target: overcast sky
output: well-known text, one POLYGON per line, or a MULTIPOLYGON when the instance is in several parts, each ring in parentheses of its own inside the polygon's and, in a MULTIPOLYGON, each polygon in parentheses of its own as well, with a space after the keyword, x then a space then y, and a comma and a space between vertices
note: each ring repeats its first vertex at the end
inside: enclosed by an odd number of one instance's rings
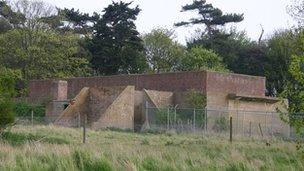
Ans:
MULTIPOLYGON (((294 25, 293 21, 286 12, 286 6, 290 4, 292 0, 207 0, 207 2, 211 3, 216 7, 222 9, 224 13, 227 12, 244 13, 244 21, 235 25, 239 30, 245 30, 249 36, 254 40, 258 39, 261 31, 261 24, 264 28, 266 35, 267 36, 271 35, 275 30, 287 28, 294 25)), ((198 26, 192 27, 184 27, 176 28, 172 25, 177 22, 191 18, 196 16, 196 13, 186 12, 180 13, 181 6, 192 2, 192 0, 133 0, 135 5, 139 5, 142 10, 136 22, 137 28, 141 33, 147 33, 153 29, 153 28, 162 27, 175 30, 178 42, 185 44, 187 38, 194 34, 198 26)), ((109 4, 113 1, 110 0, 44 0, 58 7, 76 8, 83 12, 93 13, 95 11, 99 13, 109 4)), ((130 2, 130 0, 122 0, 126 2, 130 2)))

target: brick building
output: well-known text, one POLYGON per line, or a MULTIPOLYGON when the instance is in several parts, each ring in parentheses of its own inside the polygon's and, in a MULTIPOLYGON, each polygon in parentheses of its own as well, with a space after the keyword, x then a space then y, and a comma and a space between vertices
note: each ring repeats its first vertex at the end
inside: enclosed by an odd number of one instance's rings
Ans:
MULTIPOLYGON (((64 80, 34 80, 30 81, 29 86, 30 91, 29 96, 30 100, 34 102, 41 102, 43 101, 48 103, 47 110, 47 115, 56 117, 61 115, 70 99, 74 98, 86 87, 91 89, 94 88, 100 89, 98 93, 110 98, 119 97, 119 94, 108 95, 105 90, 99 88, 109 88, 121 87, 128 88, 128 98, 134 103, 125 103, 132 106, 134 110, 128 110, 134 122, 144 124, 143 107, 146 101, 151 100, 153 105, 159 107, 164 106, 185 105, 183 93, 189 90, 196 90, 206 94, 207 109, 236 110, 260 111, 271 112, 275 111, 277 107, 281 108, 286 101, 278 100, 280 99, 265 96, 266 85, 266 77, 251 76, 238 74, 213 72, 209 71, 202 71, 198 72, 179 72, 173 73, 151 74, 123 75, 111 76, 91 77, 71 78, 64 80)), ((129 128, 134 127, 134 124, 127 123, 127 127, 119 125, 118 127, 129 128)), ((87 98, 91 99, 94 95, 93 90, 87 90, 92 94, 87 98)), ((104 105, 103 100, 99 100, 100 105, 104 105)), ((118 103, 124 105, 123 100, 118 103)), ((119 104, 113 107, 119 108, 119 104)), ((97 97, 101 99, 106 99, 103 97, 97 97)), ((112 98, 112 103, 116 102, 112 98)), ((110 124, 111 127, 116 125, 110 124)), ((106 115, 111 117, 111 114, 106 115)), ((95 113, 92 109, 91 112, 95 113)), ((106 125, 100 127, 106 127, 106 125)))

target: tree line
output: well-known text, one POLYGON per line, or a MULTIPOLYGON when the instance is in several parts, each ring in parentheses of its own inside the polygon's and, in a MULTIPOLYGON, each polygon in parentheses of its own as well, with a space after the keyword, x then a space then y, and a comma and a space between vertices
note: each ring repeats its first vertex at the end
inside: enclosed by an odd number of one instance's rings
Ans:
POLYGON ((16 96, 27 96, 27 84, 30 79, 63 78, 85 76, 143 73, 156 73, 180 71, 187 71, 210 70, 225 72, 229 72, 267 77, 267 95, 288 98, 290 102, 290 112, 304 112, 304 78, 303 63, 304 59, 303 52, 304 32, 302 28, 303 22, 303 6, 301 1, 287 7, 287 11, 299 24, 289 29, 276 31, 267 39, 263 38, 263 30, 258 40, 252 40, 247 36, 245 31, 238 31, 233 27, 226 27, 230 23, 238 23, 244 20, 244 14, 226 13, 204 0, 196 0, 181 7, 181 13, 194 12, 195 16, 188 21, 181 21, 177 23, 171 23, 176 27, 199 25, 201 29, 183 45, 176 41, 174 30, 163 28, 157 28, 146 34, 140 34, 137 30, 135 22, 141 11, 140 7, 130 2, 113 2, 99 12, 95 12, 92 14, 84 13, 77 9, 57 8, 45 2, 36 0, 32 1, 27 0, 7 1, 1 0, 0 5, 0 69, 7 71, 4 75, 11 73, 15 83, 16 96))

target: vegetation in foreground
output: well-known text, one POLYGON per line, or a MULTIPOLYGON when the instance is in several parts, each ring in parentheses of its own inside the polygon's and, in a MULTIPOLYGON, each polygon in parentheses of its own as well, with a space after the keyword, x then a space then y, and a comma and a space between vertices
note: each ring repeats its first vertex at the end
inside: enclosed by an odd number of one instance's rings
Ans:
POLYGON ((272 141, 270 146, 266 146, 262 140, 244 139, 236 141, 231 144, 226 139, 220 138, 204 137, 197 135, 153 134, 140 134, 124 132, 104 131, 88 131, 88 140, 86 144, 81 144, 82 136, 80 129, 60 128, 49 126, 38 126, 34 127, 16 126, 11 131, 3 134, 0 144, 0 170, 104 170, 304 170, 304 161, 299 152, 297 152, 295 143, 289 142, 285 142, 278 140, 272 141))

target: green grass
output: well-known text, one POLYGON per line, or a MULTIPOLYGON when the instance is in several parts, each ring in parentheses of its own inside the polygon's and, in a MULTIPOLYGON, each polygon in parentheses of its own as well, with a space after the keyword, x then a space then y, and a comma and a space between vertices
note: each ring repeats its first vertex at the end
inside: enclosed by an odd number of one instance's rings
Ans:
POLYGON ((230 144, 226 138, 205 137, 197 135, 154 134, 138 134, 129 132, 105 131, 96 131, 88 130, 87 144, 82 144, 82 129, 59 128, 52 126, 40 126, 32 127, 18 126, 13 128, 11 132, 3 135, 0 144, 0 170, 35 170, 33 171, 62 170, 87 170, 91 171, 114 170, 169 170, 240 170, 304 170, 304 161, 300 154, 296 149, 296 144, 291 142, 286 142, 278 140, 272 140, 270 146, 266 146, 264 141, 252 139, 240 139, 230 144))

